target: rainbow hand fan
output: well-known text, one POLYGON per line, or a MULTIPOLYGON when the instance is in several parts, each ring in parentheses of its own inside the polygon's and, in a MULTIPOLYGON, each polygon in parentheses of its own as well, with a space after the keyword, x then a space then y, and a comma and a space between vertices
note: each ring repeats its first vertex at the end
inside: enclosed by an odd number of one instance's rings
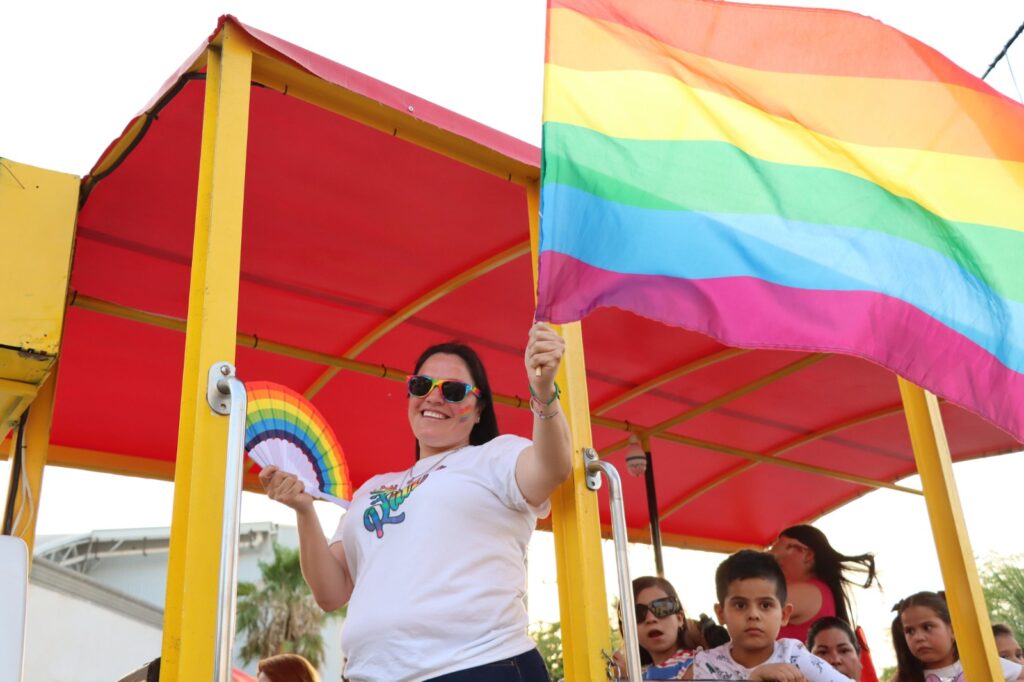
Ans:
POLYGON ((247 401, 245 444, 246 454, 261 467, 276 466, 281 470, 296 475, 305 485, 305 491, 313 497, 329 500, 347 509, 352 492, 347 464, 342 450, 332 430, 320 413, 308 400, 288 387, 276 383, 257 381, 246 383, 247 401))

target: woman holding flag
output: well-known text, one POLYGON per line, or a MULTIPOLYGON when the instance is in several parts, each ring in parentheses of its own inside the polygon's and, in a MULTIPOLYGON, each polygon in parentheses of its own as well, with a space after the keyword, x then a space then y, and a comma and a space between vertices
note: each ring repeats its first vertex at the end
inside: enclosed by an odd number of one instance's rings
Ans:
POLYGON ((309 498, 297 478, 268 466, 259 476, 269 496, 296 511, 302 572, 320 606, 329 612, 349 604, 341 641, 347 658, 345 677, 352 682, 384 680, 464 682, 482 681, 537 682, 549 680, 544 663, 526 632, 525 587, 525 552, 537 519, 550 513, 549 495, 569 476, 571 466, 569 430, 557 400, 559 393, 555 378, 566 345, 559 335, 542 322, 531 327, 524 357, 533 414, 533 440, 499 433, 490 386, 482 362, 471 348, 455 342, 431 346, 422 353, 408 382, 408 421, 416 440, 417 460, 407 470, 373 476, 357 490, 330 543, 324 536, 309 498))

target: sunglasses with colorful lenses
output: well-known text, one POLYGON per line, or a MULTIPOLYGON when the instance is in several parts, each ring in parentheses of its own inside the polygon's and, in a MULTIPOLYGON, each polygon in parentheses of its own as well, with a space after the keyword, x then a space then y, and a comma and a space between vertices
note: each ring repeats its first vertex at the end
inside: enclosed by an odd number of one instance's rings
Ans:
POLYGON ((653 600, 648 604, 635 603, 636 617, 638 623, 645 621, 649 610, 656 618, 664 618, 678 613, 682 610, 679 602, 675 599, 670 597, 666 597, 653 600))
POLYGON ((436 386, 440 386, 443 399, 449 403, 459 403, 464 401, 471 393, 479 398, 481 394, 478 388, 468 383, 447 379, 438 379, 424 375, 410 375, 407 380, 408 392, 410 397, 425 398, 436 386))

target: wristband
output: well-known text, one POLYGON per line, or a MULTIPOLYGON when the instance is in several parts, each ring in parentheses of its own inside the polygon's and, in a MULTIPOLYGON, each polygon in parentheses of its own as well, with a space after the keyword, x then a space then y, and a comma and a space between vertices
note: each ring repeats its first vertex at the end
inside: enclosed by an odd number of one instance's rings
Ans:
POLYGON ((547 414, 544 410, 550 403, 546 405, 534 397, 531 397, 530 402, 530 408, 535 416, 542 420, 548 420, 558 415, 561 411, 557 409, 553 412, 547 414))
POLYGON ((548 401, 542 401, 534 390, 532 384, 528 384, 529 391, 531 395, 531 401, 535 401, 540 404, 545 406, 549 406, 559 398, 561 394, 560 389, 556 381, 554 383, 554 387, 555 389, 554 394, 548 401))

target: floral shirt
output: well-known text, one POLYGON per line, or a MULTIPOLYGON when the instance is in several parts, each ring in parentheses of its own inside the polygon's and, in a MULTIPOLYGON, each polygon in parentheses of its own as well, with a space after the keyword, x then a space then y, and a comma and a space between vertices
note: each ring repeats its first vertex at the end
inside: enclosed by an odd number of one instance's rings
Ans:
MULTIPOLYGON (((836 670, 828 663, 810 653, 801 642, 791 639, 776 640, 772 655, 760 665, 779 663, 788 663, 799 669, 809 682, 852 682, 849 678, 836 670)), ((706 652, 697 652, 693 663, 694 679, 738 680, 749 680, 752 672, 759 666, 748 668, 736 662, 731 655, 732 641, 706 652)))

